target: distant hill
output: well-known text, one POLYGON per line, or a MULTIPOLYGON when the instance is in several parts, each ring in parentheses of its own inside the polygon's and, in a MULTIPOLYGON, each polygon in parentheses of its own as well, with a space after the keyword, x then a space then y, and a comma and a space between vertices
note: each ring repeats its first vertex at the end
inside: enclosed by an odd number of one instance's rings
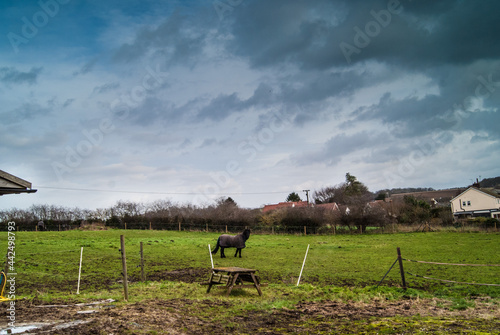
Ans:
MULTIPOLYGON (((400 195, 407 195, 421 196, 423 195, 441 197, 447 197, 455 192, 454 195, 458 195, 462 191, 469 187, 473 186, 475 183, 474 184, 456 188, 444 189, 436 190, 432 188, 397 188, 380 190, 374 193, 376 199, 384 199, 387 195, 388 197, 400 195)), ((499 177, 489 178, 484 179, 479 182, 481 188, 493 188, 500 189, 500 175, 499 177)))
POLYGON ((429 191, 433 191, 436 189, 430 188, 394 188, 392 189, 388 189, 377 191, 376 194, 383 193, 387 193, 390 195, 406 193, 425 192, 429 191))
POLYGON ((483 179, 480 183, 480 187, 489 188, 500 188, 500 175, 499 177, 489 178, 483 179))

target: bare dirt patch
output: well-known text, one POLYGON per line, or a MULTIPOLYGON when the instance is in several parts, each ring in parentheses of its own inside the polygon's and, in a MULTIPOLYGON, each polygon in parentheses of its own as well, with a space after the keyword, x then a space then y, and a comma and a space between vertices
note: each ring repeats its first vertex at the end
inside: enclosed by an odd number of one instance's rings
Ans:
MULTIPOLYGON (((397 334, 421 332, 432 333, 446 333, 479 332, 496 334, 500 332, 500 313, 498 306, 490 305, 486 302, 476 301, 476 308, 463 311, 451 311, 436 300, 376 301, 365 303, 326 301, 322 302, 302 302, 290 309, 286 308, 274 309, 270 311, 246 311, 236 315, 225 315, 226 308, 239 303, 236 296, 233 300, 222 302, 207 300, 195 301, 187 299, 161 300, 157 299, 117 306, 112 302, 96 305, 79 306, 65 302, 66 307, 50 307, 40 308, 37 301, 21 300, 16 303, 16 324, 29 323, 49 323, 49 325, 32 330, 26 333, 74 334, 212 334, 301 334, 342 332, 353 333, 376 333, 380 332, 397 334), (209 310, 209 313, 196 313, 200 310, 209 310), (58 324, 66 327, 57 329, 58 324)), ((1 329, 6 327, 6 323, 0 322, 1 329)))

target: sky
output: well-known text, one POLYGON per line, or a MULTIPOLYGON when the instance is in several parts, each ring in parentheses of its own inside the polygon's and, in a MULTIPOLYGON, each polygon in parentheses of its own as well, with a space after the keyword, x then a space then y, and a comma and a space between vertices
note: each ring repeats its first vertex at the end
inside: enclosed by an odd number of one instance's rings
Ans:
POLYGON ((304 200, 316 190, 344 182, 348 172, 373 191, 403 187, 430 187, 438 189, 470 185, 474 179, 500 176, 500 139, 498 106, 500 101, 500 1, 354 0, 219 0, 211 1, 51 0, 31 1, 19 0, 0 3, 0 102, 0 169, 31 182, 37 193, 0 196, 0 209, 29 208, 33 203, 92 209, 110 207, 120 200, 146 203, 161 199, 206 206, 221 197, 232 197, 240 207, 253 208, 285 200, 289 193, 295 192, 304 200))

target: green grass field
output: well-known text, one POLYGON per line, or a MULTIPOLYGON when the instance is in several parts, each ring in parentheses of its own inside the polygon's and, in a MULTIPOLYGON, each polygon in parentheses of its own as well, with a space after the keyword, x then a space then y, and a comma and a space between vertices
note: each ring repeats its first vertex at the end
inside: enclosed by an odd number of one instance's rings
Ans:
MULTIPOLYGON (((226 259, 221 259, 219 255, 213 255, 214 266, 236 266, 257 269, 262 281, 272 284, 296 284, 308 244, 310 247, 300 283, 320 286, 329 285, 359 287, 376 285, 397 258, 396 248, 401 247, 402 257, 407 259, 437 262, 477 264, 500 264, 500 235, 476 233, 409 233, 403 234, 356 235, 312 235, 308 236, 286 235, 252 235, 242 253, 242 258, 234 258, 234 249, 226 249, 226 259)), ((53 293, 72 293, 76 291, 81 247, 83 252, 81 291, 109 289, 120 285, 122 266, 120 248, 120 235, 124 235, 129 280, 140 281, 140 242, 143 242, 146 278, 162 281, 162 274, 188 269, 198 282, 208 279, 211 267, 208 244, 213 248, 219 234, 199 232, 117 230, 97 231, 74 231, 63 232, 17 232, 15 243, 15 268, 18 294, 29 296, 36 294, 53 293)), ((480 267, 446 266, 404 262, 405 271, 419 275, 461 282, 500 284, 500 267, 480 267)), ((431 292, 445 290, 452 286, 469 294, 480 294, 499 295, 499 287, 459 285, 427 280, 406 274, 408 287, 431 292)), ((401 286, 401 278, 397 263, 383 282, 381 286, 401 286)), ((7 250, 7 241, 0 242, 0 250, 7 250)))
MULTIPOLYGON (((106 333, 118 327, 122 328, 121 334, 167 334, 171 331, 206 334, 216 333, 329 334, 333 331, 344 333, 447 333, 452 329, 463 331, 472 329, 483 334, 492 334, 499 326, 500 287, 467 285, 427 280, 406 274, 408 289, 402 290, 399 269, 397 263, 380 286, 375 287, 397 258, 397 247, 401 247, 402 257, 406 259, 435 262, 479 264, 500 264, 500 234, 470 233, 424 233, 361 235, 252 235, 242 253, 242 258, 234 258, 234 249, 226 249, 226 259, 213 255, 214 267, 233 266, 257 269, 262 282, 269 284, 263 289, 263 296, 259 297, 255 289, 234 290, 228 298, 223 290, 214 289, 207 295, 204 283, 208 280, 211 267, 208 245, 214 246, 219 233, 128 230, 76 231, 62 232, 16 232, 13 269, 16 282, 16 297, 21 305, 85 302, 111 298, 116 300, 116 310, 101 311, 114 322, 109 325, 104 317, 95 319, 86 329, 87 333, 106 333), (124 234, 129 280, 129 301, 124 301, 120 236, 124 234), (140 280, 140 246, 143 242, 146 282, 140 280), (80 294, 76 294, 81 247, 83 256, 80 294), (309 250, 300 284, 296 285, 308 244, 309 250), (162 319, 167 314, 177 323, 167 330, 162 319), (184 322, 186 315, 192 321, 184 322), (122 314, 124 319, 114 319, 122 314)), ((462 282, 500 284, 500 267, 445 266, 404 261, 405 271, 424 276, 462 282)), ((21 307, 27 314, 24 318, 32 321, 37 310, 21 307)), ((7 238, 0 241, 0 250, 8 250, 7 238)), ((45 314, 41 314, 36 320, 45 320, 45 314)))

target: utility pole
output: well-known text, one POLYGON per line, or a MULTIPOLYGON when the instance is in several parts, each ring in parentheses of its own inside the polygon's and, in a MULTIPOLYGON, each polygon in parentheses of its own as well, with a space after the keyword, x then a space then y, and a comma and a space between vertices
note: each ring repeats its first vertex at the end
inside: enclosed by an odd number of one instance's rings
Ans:
POLYGON ((306 193, 307 204, 308 203, 309 205, 309 191, 311 190, 304 190, 302 191, 306 193))

